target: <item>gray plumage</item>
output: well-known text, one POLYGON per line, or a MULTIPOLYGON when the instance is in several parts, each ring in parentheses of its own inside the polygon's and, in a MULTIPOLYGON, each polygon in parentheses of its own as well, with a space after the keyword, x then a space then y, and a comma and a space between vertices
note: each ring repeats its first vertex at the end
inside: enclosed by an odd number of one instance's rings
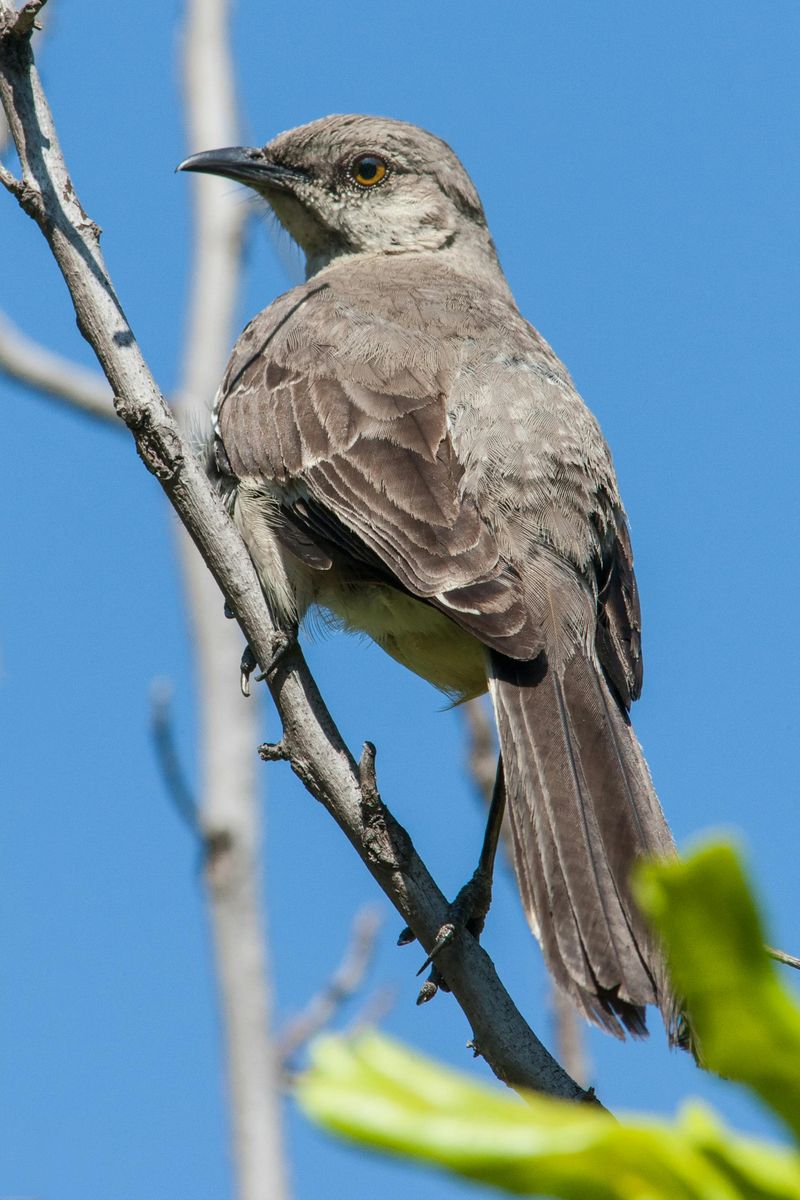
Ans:
POLYGON ((643 1006, 658 1004, 672 1033, 675 1014, 662 963, 630 896, 631 865, 643 854, 671 854, 674 847, 627 713, 641 688, 640 614, 629 538, 610 454, 599 429, 552 349, 519 314, 496 257, 478 196, 462 165, 445 143, 416 127, 386 119, 332 116, 281 135, 261 150, 232 149, 195 156, 183 166, 238 178, 259 190, 307 255, 309 280, 280 298, 250 323, 235 346, 216 404, 216 459, 231 494, 233 511, 277 618, 289 626, 318 604, 347 628, 365 631, 399 661, 456 699, 491 691, 498 725, 517 878, 526 913, 556 980, 587 1016, 615 1034, 644 1032, 643 1006))

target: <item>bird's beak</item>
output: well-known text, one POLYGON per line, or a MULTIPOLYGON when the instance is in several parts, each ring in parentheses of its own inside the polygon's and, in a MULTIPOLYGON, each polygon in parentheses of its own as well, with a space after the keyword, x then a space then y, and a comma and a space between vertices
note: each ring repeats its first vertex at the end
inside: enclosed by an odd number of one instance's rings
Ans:
POLYGON ((292 184, 306 177, 305 172, 298 168, 289 167, 270 160, 263 150, 245 147, 228 147, 195 154, 177 165, 176 171, 190 171, 219 175, 256 188, 276 188, 282 190, 290 190, 292 184))

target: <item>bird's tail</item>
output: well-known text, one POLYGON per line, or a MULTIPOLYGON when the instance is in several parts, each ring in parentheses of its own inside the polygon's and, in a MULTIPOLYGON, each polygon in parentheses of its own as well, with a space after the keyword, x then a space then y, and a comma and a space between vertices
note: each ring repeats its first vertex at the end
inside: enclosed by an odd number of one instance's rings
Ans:
POLYGON ((671 1040, 679 1040, 679 1018, 660 953, 632 899, 629 878, 632 865, 640 856, 671 856, 675 849, 641 750, 626 715, 611 690, 599 665, 579 649, 562 669, 553 668, 544 652, 526 664, 491 652, 490 682, 504 767, 515 870, 528 921, 539 940, 548 966, 557 983, 588 1018, 617 1036, 646 1034, 644 1006, 659 1005, 671 1040))

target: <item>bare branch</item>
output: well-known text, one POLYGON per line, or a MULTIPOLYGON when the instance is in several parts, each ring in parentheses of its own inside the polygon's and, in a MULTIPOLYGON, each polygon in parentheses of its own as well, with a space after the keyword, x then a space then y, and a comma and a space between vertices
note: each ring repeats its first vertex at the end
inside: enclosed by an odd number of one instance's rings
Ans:
POLYGON ((468 738, 467 761, 470 774, 480 796, 487 806, 491 803, 497 767, 498 749, 493 725, 487 712, 483 697, 478 697, 467 702, 460 707, 467 728, 468 738))
POLYGON ((36 20, 47 0, 27 0, 16 13, 11 6, 7 7, 4 15, 4 20, 0 24, 4 36, 15 38, 24 38, 29 36, 35 27, 39 28, 36 20))
MULTIPOLYGON (((196 174, 190 183, 194 202, 195 237, 188 327, 180 390, 175 402, 180 410, 207 417, 218 381, 222 376, 232 340, 232 325, 239 288, 239 267, 246 210, 222 180, 196 174)), ((228 34, 229 0, 188 0, 184 39, 183 81, 189 150, 202 149, 235 143, 240 135, 228 34)))
MULTIPOLYGON (((4 111, 0 110, 0 156, 4 155, 10 139, 10 132, 4 111)), ((4 186, 8 187, 8 178, 13 179, 13 175, 0 163, 0 181, 4 186)))
POLYGON ((197 802, 187 782, 179 759, 175 742, 171 708, 172 686, 167 680, 156 680, 151 690, 151 728, 156 756, 167 793, 179 815, 192 833, 197 836, 200 832, 197 802))
POLYGON ((113 397, 105 379, 93 371, 86 369, 47 349, 25 335, 4 315, 0 313, 0 372, 49 397, 66 403, 93 417, 119 425, 113 406, 113 397))
MULTIPOLYGON (((49 243, 70 290, 81 330, 91 343, 114 392, 117 411, 134 436, 140 456, 159 481, 233 608, 262 669, 270 662, 281 636, 271 619, 252 564, 238 534, 196 460, 192 456, 145 363, 113 289, 100 253, 98 232, 80 207, 60 151, 57 136, 27 45, 9 52, 8 38, 0 40, 0 89, 26 176, 34 181, 42 202, 31 210, 49 243)), ((298 646, 283 652, 267 683, 280 714, 293 769, 341 827, 366 866, 428 952, 447 918, 447 902, 418 856, 408 836, 379 799, 362 794, 358 770, 315 685, 298 646)), ((574 1099, 591 1099, 542 1046, 504 989, 485 950, 466 933, 443 949, 436 962, 472 1026, 474 1044, 499 1078, 508 1083, 574 1099)))
POLYGON ((568 995, 550 981, 550 995, 554 1020, 555 1044, 559 1059, 571 1076, 583 1086, 587 1087, 590 1077, 590 1066, 587 1056, 583 1031, 582 1019, 568 995))
MULTIPOLYGON (((261 885, 261 818, 254 747, 258 740, 258 706, 241 701, 235 682, 242 637, 235 623, 221 619, 223 597, 182 526, 176 528, 198 672, 203 781, 199 813, 206 844, 206 873, 216 975, 223 1020, 235 1166, 240 1200, 282 1200, 288 1193, 281 1128, 280 1065, 271 1033, 272 998, 261 885)), ((233 320, 240 287, 243 209, 219 181, 197 177, 193 184, 194 228, 189 316, 180 383, 174 402, 183 429, 208 429, 211 402, 233 339, 233 320)), ((186 0, 182 58, 184 105, 190 149, 228 144, 238 140, 238 118, 229 41, 230 0, 186 0)))
POLYGON ((769 956, 784 965, 789 966, 795 969, 800 969, 800 958, 792 955, 779 949, 767 946, 766 949, 769 956))
POLYGON ((341 962, 327 983, 298 1016, 291 1020, 280 1036, 278 1042, 279 1057, 284 1066, 288 1066, 299 1051, 316 1035, 330 1025, 344 1004, 359 991, 373 959, 377 937, 382 921, 376 910, 366 907, 356 914, 351 931, 350 943, 341 962))

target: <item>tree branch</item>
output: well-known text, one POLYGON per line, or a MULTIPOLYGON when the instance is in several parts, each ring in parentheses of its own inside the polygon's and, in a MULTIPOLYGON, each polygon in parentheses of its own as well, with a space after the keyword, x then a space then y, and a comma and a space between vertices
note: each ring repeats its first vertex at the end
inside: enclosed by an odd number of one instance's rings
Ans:
MULTIPOLYGON (((467 731, 467 764, 470 774, 481 799, 488 808, 491 801, 494 787, 499 751, 493 725, 487 713, 484 701, 486 697, 478 697, 467 702, 460 707, 467 731)), ((504 840, 507 844, 507 829, 504 821, 504 840)))
POLYGON ((768 954, 774 960, 784 965, 789 966, 795 969, 800 969, 800 958, 782 950, 774 947, 765 947, 768 954))
POLYGON ((5 19, 0 24, 0 33, 19 38, 28 37, 37 25, 37 18, 47 0, 26 0, 16 12, 11 7, 7 7, 4 15, 5 19))
POLYGON ((172 687, 167 680, 156 680, 151 689, 150 719, 154 750, 166 792, 176 811, 190 832, 198 839, 201 835, 197 802, 190 788, 180 762, 175 741, 171 707, 172 687))
POLYGON ((105 380, 94 372, 84 368, 49 350, 25 335, 4 315, 0 313, 0 372, 49 398, 60 401, 89 415, 119 426, 113 406, 112 395, 105 380))
MULTIPOLYGON (((245 547, 196 460, 192 456, 143 359, 112 286, 99 249, 99 232, 81 208, 63 160, 55 129, 33 62, 29 42, 6 36, 0 39, 0 90, 23 168, 23 176, 34 194, 24 207, 41 227, 71 292, 80 329, 92 346, 114 392, 116 410, 134 436, 139 453, 149 470, 156 476, 231 605, 262 669, 271 662, 279 638, 245 547)), ((407 836, 377 796, 362 788, 358 768, 329 715, 297 645, 281 656, 267 683, 283 722, 283 740, 295 772, 334 818, 368 868, 427 951, 447 917, 446 901, 407 836)), ((472 1026, 474 1044, 496 1075, 507 1083, 575 1099, 590 1098, 542 1046, 505 991, 485 950, 467 933, 443 949, 437 964, 472 1026)))
POLYGON ((356 914, 351 931, 350 942, 340 963, 323 988, 312 998, 303 1011, 289 1022, 278 1039, 278 1052, 285 1069, 295 1056, 310 1040, 330 1025, 336 1014, 346 1001, 354 996, 361 986, 374 955, 376 939, 382 920, 375 910, 366 908, 356 914))
MULTIPOLYGON (((234 683, 241 650, 241 634, 235 623, 222 619, 223 596, 182 526, 177 526, 178 548, 192 629, 197 669, 202 779, 198 816, 206 849, 205 877, 213 942, 215 969, 224 1034, 234 1158, 240 1200, 285 1200, 288 1190, 281 1124, 281 1065, 272 1035, 273 1002, 261 882, 262 815, 253 749, 258 739, 258 705, 243 702, 234 683)), ((173 403, 183 430, 208 429, 211 403, 233 339, 233 322, 240 285, 244 210, 221 181, 198 176, 193 182, 194 220, 189 314, 180 382, 173 403)), ((238 140, 238 116, 229 41, 230 0, 186 0, 182 61, 184 105, 189 149, 229 144, 238 140)))

